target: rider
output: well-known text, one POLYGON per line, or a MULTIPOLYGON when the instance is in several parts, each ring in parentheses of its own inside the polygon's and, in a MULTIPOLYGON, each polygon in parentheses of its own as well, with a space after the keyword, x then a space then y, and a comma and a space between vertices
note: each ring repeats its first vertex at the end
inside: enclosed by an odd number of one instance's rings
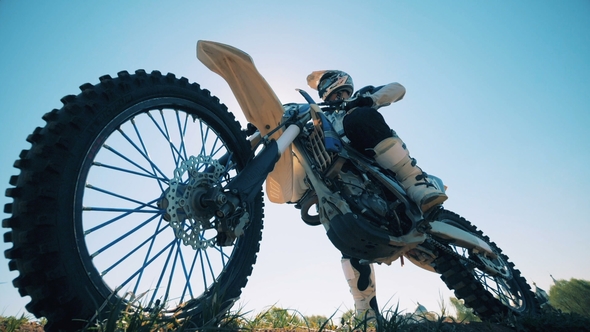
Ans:
MULTIPOLYGON (((353 95, 354 88, 352 79, 347 73, 337 70, 313 71, 307 78, 308 85, 318 91, 320 98, 325 101, 347 100, 344 109, 347 113, 343 120, 344 133, 349 140, 352 147, 368 156, 374 157, 379 165, 394 172, 397 179, 404 188, 409 196, 425 213, 434 207, 440 205, 446 200, 447 196, 433 185, 427 175, 416 164, 416 160, 410 157, 405 144, 387 124, 381 114, 377 111, 380 107, 387 106, 402 99, 405 94, 405 89, 400 83, 392 83, 376 88, 369 86, 358 91, 353 95)), ((378 309, 375 294, 375 282, 373 265, 361 265, 359 260, 345 255, 342 259, 342 267, 354 299, 357 317, 374 316, 378 309)))

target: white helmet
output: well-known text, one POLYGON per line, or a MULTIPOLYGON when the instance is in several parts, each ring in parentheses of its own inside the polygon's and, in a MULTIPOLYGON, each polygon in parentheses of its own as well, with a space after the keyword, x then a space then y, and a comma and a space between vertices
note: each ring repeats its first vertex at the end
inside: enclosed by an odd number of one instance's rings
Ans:
POLYGON ((343 90, 347 91, 351 96, 355 88, 354 87, 352 78, 345 72, 337 70, 324 70, 322 71, 315 71, 308 75, 307 80, 309 86, 314 89, 318 90, 319 97, 323 100, 327 100, 331 94, 343 90))

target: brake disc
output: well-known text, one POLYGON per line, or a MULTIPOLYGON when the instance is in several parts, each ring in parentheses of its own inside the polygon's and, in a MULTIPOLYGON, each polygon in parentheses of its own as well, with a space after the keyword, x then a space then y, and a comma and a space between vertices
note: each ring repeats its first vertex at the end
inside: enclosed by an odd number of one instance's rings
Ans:
POLYGON ((181 162, 179 166, 174 172, 174 177, 170 182, 169 188, 166 193, 167 206, 166 211, 169 218, 169 222, 174 231, 177 238, 181 239, 184 245, 190 246, 194 249, 203 249, 215 245, 215 237, 208 239, 205 237, 204 230, 212 228, 211 220, 213 219, 215 214, 214 210, 206 207, 199 204, 199 196, 204 194, 217 183, 224 172, 225 168, 216 160, 210 157, 200 155, 196 157, 192 156, 186 160, 181 162))

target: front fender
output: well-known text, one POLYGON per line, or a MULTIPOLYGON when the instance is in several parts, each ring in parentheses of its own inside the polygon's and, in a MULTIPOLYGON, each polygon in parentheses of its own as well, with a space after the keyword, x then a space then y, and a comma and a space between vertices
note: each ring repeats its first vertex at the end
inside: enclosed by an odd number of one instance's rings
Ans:
MULTIPOLYGON (((197 44, 197 58, 208 68, 219 75, 228 83, 242 110, 247 120, 257 128, 263 136, 280 124, 283 114, 283 108, 281 103, 270 86, 256 68, 251 57, 246 53, 234 47, 216 42, 199 40, 197 44)), ((273 134, 272 138, 277 139, 282 131, 273 134)))
MULTIPOLYGON (((256 68, 251 57, 246 53, 234 47, 220 43, 209 41, 199 40, 197 44, 197 58, 208 68, 219 75, 228 83, 242 110, 248 122, 252 123, 258 129, 262 136, 266 135, 281 122, 284 110, 281 103, 270 86, 256 68)), ((293 168, 293 159, 289 147, 286 152, 281 155, 273 170, 266 179, 267 195, 272 202, 279 203, 289 202, 292 197, 294 189, 293 168)), ((279 130, 270 137, 276 139, 282 135, 283 130, 279 130)))

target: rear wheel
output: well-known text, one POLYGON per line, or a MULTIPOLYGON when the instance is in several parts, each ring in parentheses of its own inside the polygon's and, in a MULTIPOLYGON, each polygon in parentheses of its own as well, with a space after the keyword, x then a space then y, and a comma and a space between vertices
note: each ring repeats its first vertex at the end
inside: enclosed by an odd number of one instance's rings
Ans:
POLYGON ((97 312, 104 316, 118 302, 141 296, 140 303, 144 310, 162 306, 170 310, 183 311, 202 320, 223 314, 240 294, 255 263, 261 237, 263 211, 262 192, 245 207, 250 219, 244 233, 230 246, 218 246, 215 216, 209 211, 186 205, 185 199, 227 182, 239 173, 251 156, 250 146, 234 117, 218 99, 185 78, 138 71, 132 75, 123 71, 115 78, 104 76, 97 85, 83 84, 79 95, 63 97, 63 108, 45 114, 46 127, 35 130, 27 139, 33 146, 28 150, 24 150, 15 164, 21 174, 11 177, 7 195, 15 200, 4 208, 12 216, 3 221, 3 227, 12 229, 5 235, 5 242, 13 242, 13 247, 5 252, 11 270, 19 270, 19 277, 12 282, 22 295, 32 297, 26 309, 38 317, 48 318, 47 330, 80 328, 81 320, 91 320, 97 312))
POLYGON ((519 315, 526 314, 534 314, 538 312, 539 306, 537 299, 525 279, 515 267, 502 252, 500 248, 467 220, 450 211, 442 210, 435 220, 453 225, 474 235, 486 242, 498 256, 495 260, 482 255, 439 239, 429 242, 438 248, 439 255, 435 262, 435 270, 441 274, 441 278, 449 288, 453 290, 457 298, 464 300, 466 306, 473 309, 478 316, 483 319, 491 319, 495 317, 511 313, 519 315))

